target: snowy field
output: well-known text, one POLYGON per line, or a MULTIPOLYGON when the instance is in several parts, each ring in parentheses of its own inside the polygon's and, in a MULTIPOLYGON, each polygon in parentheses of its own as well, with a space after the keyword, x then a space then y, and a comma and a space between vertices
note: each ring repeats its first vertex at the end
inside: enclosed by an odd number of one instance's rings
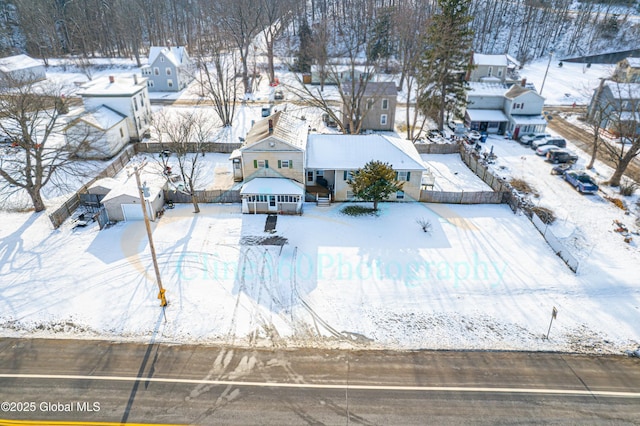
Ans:
POLYGON ((638 264, 622 273, 614 265, 594 264, 588 273, 575 276, 552 251, 524 216, 514 216, 507 206, 458 206, 413 204, 384 204, 378 217, 353 218, 340 213, 338 204, 329 210, 305 204, 304 216, 279 216, 275 235, 263 232, 266 215, 241 215, 239 205, 204 205, 200 215, 194 215, 188 205, 175 207, 154 224, 154 239, 169 303, 166 325, 156 299, 157 291, 143 223, 129 221, 99 232, 97 225, 74 230, 67 224, 53 232, 45 215, 6 214, 2 230, 1 262, 0 329, 4 336, 50 336, 145 340, 162 324, 161 340, 172 342, 222 343, 247 345, 412 348, 598 351, 613 352, 631 348, 639 342, 640 296, 637 282, 638 264), (549 341, 543 339, 553 305, 560 311, 549 341), (432 222, 432 232, 426 235, 414 221, 419 217, 432 222), (276 240, 285 245, 261 245, 276 240))
MULTIPOLYGON (((468 206, 413 204, 383 204, 380 216, 353 218, 340 213, 340 204, 324 210, 307 203, 302 216, 279 216, 275 234, 264 233, 265 215, 240 215, 240 205, 201 205, 202 213, 194 216, 190 205, 177 206, 153 224, 155 241, 169 302, 166 324, 156 298, 157 289, 143 223, 121 223, 100 232, 95 224, 74 230, 69 222, 54 231, 46 214, 0 211, 0 336, 104 338, 145 341, 155 334, 158 341, 283 346, 466 349, 549 350, 617 353, 640 345, 640 254, 637 241, 627 244, 613 229, 612 220, 620 220, 635 230, 633 218, 603 198, 603 194, 582 197, 559 177, 548 174, 551 166, 519 143, 491 136, 484 147, 493 145, 498 158, 492 167, 500 176, 522 178, 538 189, 537 205, 553 209, 558 219, 550 228, 580 263, 577 275, 571 272, 523 215, 514 215, 507 206, 468 206), (544 340, 553 306, 560 312, 551 330, 550 340, 544 340), (432 232, 423 234, 415 219, 429 220, 432 232)), ((552 60, 543 91, 548 104, 585 104, 598 79, 611 73, 611 66, 566 64, 561 68, 552 60)), ((457 155, 423 155, 436 177, 436 189, 475 191, 489 189, 465 167, 457 155)), ((264 81, 252 102, 240 106, 233 128, 219 131, 216 141, 233 142, 246 135, 252 120, 259 120, 262 104, 269 101, 272 90, 264 81)), ((231 178, 227 154, 207 154, 205 163, 205 189, 217 189, 231 178)), ((286 102, 275 105, 306 116, 313 130, 331 132, 319 121, 320 111, 286 102)), ((93 76, 139 72, 131 61, 105 61, 93 76)), ((520 73, 540 89, 548 60, 543 59, 526 66, 520 73)), ((86 81, 86 76, 60 64, 48 70, 48 77, 67 82, 86 81)), ((47 206, 54 206, 75 189, 72 182, 66 190, 47 188, 47 206)), ((181 94, 153 96, 190 100, 200 97, 194 85, 181 94)), ((597 163, 598 178, 607 177, 611 170, 597 163)), ((624 199, 632 211, 639 198, 624 199)), ((586 155, 581 154, 579 165, 585 165, 586 155)))

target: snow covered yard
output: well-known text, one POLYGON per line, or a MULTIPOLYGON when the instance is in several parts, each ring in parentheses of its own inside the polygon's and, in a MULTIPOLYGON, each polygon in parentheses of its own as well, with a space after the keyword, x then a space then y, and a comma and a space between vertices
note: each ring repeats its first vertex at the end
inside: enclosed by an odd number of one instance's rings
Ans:
MULTIPOLYGON (((173 342, 215 342, 288 346, 340 346, 352 344, 388 348, 443 348, 617 351, 633 348, 640 339, 636 324, 640 322, 640 295, 636 279, 638 270, 615 273, 596 263, 587 274, 574 275, 552 251, 525 217, 513 214, 506 206, 467 206, 384 203, 379 217, 353 217, 340 213, 340 203, 328 210, 306 204, 303 216, 279 216, 275 234, 264 232, 266 215, 241 215, 239 205, 202 205, 202 213, 194 216, 189 205, 178 206, 153 225, 155 244, 170 305, 167 311, 167 324, 162 324, 161 339, 173 342), (553 305, 560 311, 549 341, 543 340, 553 305), (431 221, 432 233, 424 234, 415 221, 419 217, 431 221)), ((82 337, 141 340, 152 335, 163 322, 143 222, 127 222, 99 232, 96 225, 73 231, 68 224, 53 232, 45 215, 8 214, 0 230, 1 245, 0 330, 1 335, 82 337)))
POLYGON ((470 170, 462 160, 459 154, 421 154, 421 157, 426 163, 435 178, 434 189, 440 191, 492 191, 492 189, 470 170))

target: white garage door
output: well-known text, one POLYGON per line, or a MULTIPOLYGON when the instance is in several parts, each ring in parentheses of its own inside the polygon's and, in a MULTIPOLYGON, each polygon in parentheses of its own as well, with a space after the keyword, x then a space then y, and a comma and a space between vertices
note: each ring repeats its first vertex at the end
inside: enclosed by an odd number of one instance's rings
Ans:
POLYGON ((125 221, 139 220, 143 220, 143 216, 141 206, 138 204, 123 204, 121 205, 123 212, 125 221))

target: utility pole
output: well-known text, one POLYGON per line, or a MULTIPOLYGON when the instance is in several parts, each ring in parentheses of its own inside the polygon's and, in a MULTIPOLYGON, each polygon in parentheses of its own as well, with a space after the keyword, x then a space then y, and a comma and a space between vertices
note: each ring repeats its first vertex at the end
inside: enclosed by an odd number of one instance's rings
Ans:
POLYGON ((167 307, 167 301, 165 295, 165 290, 163 287, 159 268, 152 236, 152 232, 150 222, 147 212, 145 196, 139 173, 140 168, 144 167, 144 164, 139 168, 138 166, 134 166, 134 171, 140 200, 147 234, 152 258, 156 277, 156 279, 159 290, 158 298, 161 302, 161 307, 167 307))
POLYGON ((552 324, 554 319, 556 319, 558 311, 557 310, 555 306, 554 306, 552 310, 551 320, 550 323, 547 334, 546 335, 546 340, 548 340, 551 327, 552 324))
POLYGON ((554 50, 552 49, 550 52, 549 60, 547 65, 546 70, 544 75, 542 84, 540 90, 539 95, 542 95, 542 91, 543 91, 547 76, 550 65, 552 59, 554 54, 554 50))

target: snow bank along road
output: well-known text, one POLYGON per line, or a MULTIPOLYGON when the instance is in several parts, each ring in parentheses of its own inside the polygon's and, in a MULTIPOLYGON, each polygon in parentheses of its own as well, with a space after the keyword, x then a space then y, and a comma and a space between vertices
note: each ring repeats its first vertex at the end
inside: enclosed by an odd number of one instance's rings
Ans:
POLYGON ((255 424, 259 418, 259 424, 342 424, 348 420, 361 424, 423 424, 426 415, 435 423, 472 421, 489 424, 521 418, 578 423, 586 421, 633 422, 640 416, 640 393, 637 388, 640 378, 639 359, 617 356, 593 357, 552 353, 331 351, 325 350, 268 351, 204 346, 110 343, 101 341, 5 339, 0 344, 0 392, 3 410, 0 414, 0 423, 8 423, 7 419, 29 420, 44 424, 48 421, 193 423, 200 424, 255 424))

